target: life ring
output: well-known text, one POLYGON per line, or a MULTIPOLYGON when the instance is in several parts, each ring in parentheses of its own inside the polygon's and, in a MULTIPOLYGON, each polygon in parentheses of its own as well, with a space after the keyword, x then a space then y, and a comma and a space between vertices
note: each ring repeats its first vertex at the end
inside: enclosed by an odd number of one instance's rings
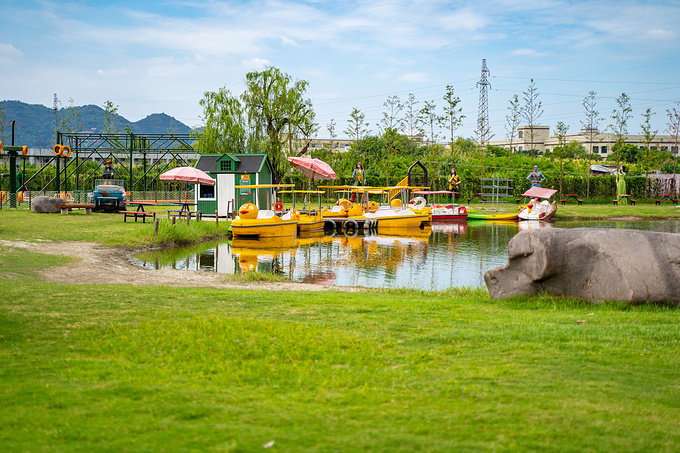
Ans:
POLYGON ((53 148, 53 151, 55 155, 60 156, 63 151, 63 145, 56 144, 53 148))
POLYGON ((353 219, 349 219, 344 222, 343 228, 343 232, 344 232, 346 236, 350 236, 350 231, 353 231, 355 237, 358 233, 358 222, 353 219))
MULTIPOLYGON (((28 146, 24 145, 22 148, 22 154, 24 155, 28 155, 28 146)), ((0 153, 1 151, 2 145, 0 142, 0 153)))
POLYGON ((2 152, 3 146, 3 144, 0 140, 0 153, 2 152))
POLYGON ((277 211, 282 211, 283 209, 283 204, 280 202, 276 202, 275 205, 274 210, 277 211))
POLYGON ((70 147, 68 146, 63 146, 62 149, 61 155, 64 157, 66 157, 70 156, 71 152, 72 152, 70 147))
POLYGON ((427 202, 426 201, 424 197, 416 197, 413 201, 413 209, 416 210, 420 210, 424 208, 427 202))

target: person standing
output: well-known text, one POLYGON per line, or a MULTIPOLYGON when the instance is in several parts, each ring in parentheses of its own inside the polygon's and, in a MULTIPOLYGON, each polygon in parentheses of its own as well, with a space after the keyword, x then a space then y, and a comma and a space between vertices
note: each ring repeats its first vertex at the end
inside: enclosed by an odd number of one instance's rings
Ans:
POLYGON ((541 183, 547 178, 537 169, 539 168, 535 165, 532 172, 528 175, 526 179, 530 182, 532 187, 541 187, 541 183))
POLYGON ((616 182, 617 192, 618 205, 628 205, 628 198, 622 195, 626 195, 627 189, 625 179, 625 166, 619 166, 616 182))
POLYGON ((448 186, 448 190, 451 192, 455 192, 455 194, 449 193, 449 200, 451 200, 453 195, 455 199, 455 202, 457 202, 459 197, 459 187, 461 180, 457 173, 455 168, 451 168, 451 173, 448 180, 449 185, 448 186))
MULTIPOLYGON (((353 181, 352 186, 361 186, 365 185, 366 178, 365 175, 365 171, 362 167, 362 163, 358 162, 352 174, 353 181)), ((354 202, 356 198, 356 194, 357 193, 353 192, 350 197, 350 201, 354 202)))

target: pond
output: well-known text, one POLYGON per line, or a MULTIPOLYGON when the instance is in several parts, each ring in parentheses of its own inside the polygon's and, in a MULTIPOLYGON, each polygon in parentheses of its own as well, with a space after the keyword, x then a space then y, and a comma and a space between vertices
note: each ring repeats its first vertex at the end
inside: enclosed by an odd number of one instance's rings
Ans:
POLYGON ((546 222, 495 222, 477 221, 437 223, 423 230, 406 231, 399 235, 367 234, 348 237, 340 233, 334 236, 278 238, 273 243, 254 240, 239 240, 205 243, 195 247, 145 252, 133 256, 134 263, 149 269, 178 269, 231 274, 252 271, 269 272, 285 276, 294 281, 328 285, 355 286, 382 288, 410 288, 428 290, 442 290, 451 287, 486 287, 482 276, 486 270, 507 262, 507 243, 523 228, 573 228, 580 227, 637 229, 665 232, 680 233, 680 220, 648 220, 644 221, 566 221, 546 222))

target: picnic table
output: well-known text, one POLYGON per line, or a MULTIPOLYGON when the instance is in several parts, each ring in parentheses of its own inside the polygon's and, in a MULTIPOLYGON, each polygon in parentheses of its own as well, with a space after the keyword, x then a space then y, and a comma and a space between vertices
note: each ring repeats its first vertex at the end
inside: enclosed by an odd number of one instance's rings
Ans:
POLYGON ((197 207, 199 203, 194 203, 186 201, 182 202, 168 202, 168 204, 180 207, 180 209, 172 210, 167 210, 168 218, 170 218, 172 214, 177 214, 180 218, 185 217, 189 218, 194 217, 198 220, 200 220, 202 215, 200 211, 195 210, 191 211, 190 207, 197 207))
POLYGON ((562 199, 559 201, 563 204, 561 205, 565 205, 568 200, 572 199, 576 201, 580 205, 582 205, 584 200, 579 198, 579 195, 577 194, 567 194, 564 199, 562 199))
POLYGON ((152 202, 138 201, 140 202, 126 202, 126 209, 128 205, 133 206, 137 206, 137 210, 130 210, 120 211, 118 212, 124 214, 124 222, 126 222, 128 216, 134 217, 136 223, 138 218, 142 218, 144 224, 147 217, 152 217, 155 219, 156 212, 149 212, 145 211, 144 206, 155 206, 156 204, 152 202))
POLYGON ((677 205, 680 201, 675 195, 671 194, 660 194, 658 198, 654 200, 656 205, 660 205, 660 204, 663 200, 667 198, 669 200, 675 205, 677 205))

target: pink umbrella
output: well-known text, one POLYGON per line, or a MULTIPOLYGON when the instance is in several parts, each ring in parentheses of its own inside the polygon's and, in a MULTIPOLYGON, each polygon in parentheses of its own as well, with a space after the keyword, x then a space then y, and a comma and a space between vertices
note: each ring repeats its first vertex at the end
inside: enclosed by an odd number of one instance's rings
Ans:
POLYGON ((193 167, 178 167, 164 173, 159 176, 160 180, 171 182, 182 182, 186 183, 186 191, 185 200, 188 198, 188 184, 194 184, 215 185, 215 180, 204 172, 193 167))
POLYGON ((174 182, 182 182, 195 184, 214 185, 215 181, 214 179, 204 172, 193 167, 178 167, 164 173, 159 176, 159 180, 174 182))
POLYGON ((323 161, 316 158, 294 157, 287 157, 288 161, 296 168, 312 180, 321 180, 336 179, 337 176, 331 167, 323 161))

